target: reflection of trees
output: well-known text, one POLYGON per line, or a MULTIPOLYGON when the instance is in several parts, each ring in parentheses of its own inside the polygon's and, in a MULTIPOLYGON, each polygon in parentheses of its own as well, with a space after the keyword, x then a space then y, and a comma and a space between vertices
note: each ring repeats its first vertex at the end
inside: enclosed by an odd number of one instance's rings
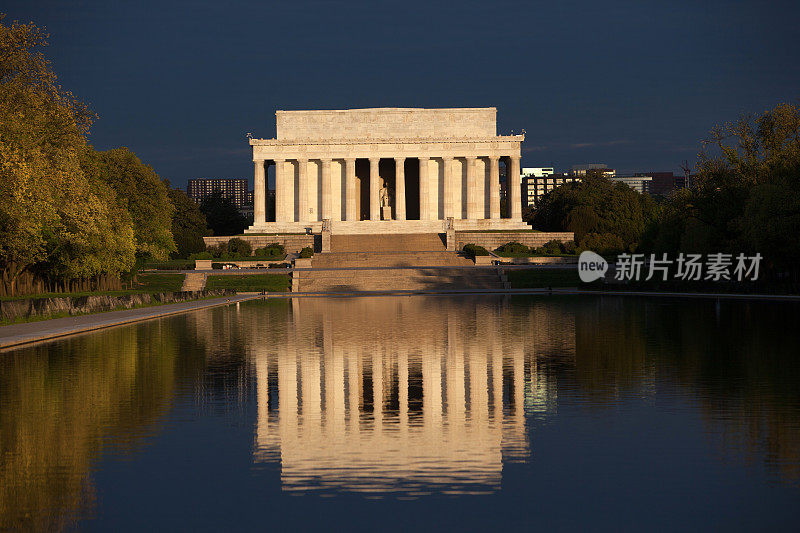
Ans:
POLYGON ((795 304, 697 301, 674 304, 633 299, 599 298, 583 303, 576 312, 576 373, 578 384, 592 395, 593 400, 611 399, 619 392, 653 389, 657 374, 659 383, 683 387, 704 406, 708 422, 720 436, 723 453, 745 453, 749 461, 758 456, 764 456, 768 468, 774 468, 785 479, 800 480, 800 390, 796 387, 800 380, 800 362, 793 358, 800 350, 800 337, 795 333, 798 311, 795 304))
POLYGON ((110 435, 115 446, 128 450, 139 445, 144 428, 150 427, 169 405, 177 374, 188 370, 190 357, 178 363, 179 347, 185 337, 181 319, 174 319, 112 329, 100 333, 69 338, 58 343, 44 344, 0 355, 0 522, 0 528, 47 530, 61 529, 92 510, 95 499, 90 470, 110 435))

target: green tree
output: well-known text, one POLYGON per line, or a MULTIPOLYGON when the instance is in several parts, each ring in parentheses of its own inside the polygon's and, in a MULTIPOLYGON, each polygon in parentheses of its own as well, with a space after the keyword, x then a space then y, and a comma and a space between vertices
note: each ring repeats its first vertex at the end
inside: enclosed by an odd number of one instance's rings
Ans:
POLYGON ((171 228, 174 241, 176 245, 178 257, 187 258, 190 254, 204 251, 206 247, 202 237, 210 235, 212 231, 208 228, 205 215, 200 210, 198 205, 181 190, 176 188, 169 188, 168 192, 170 200, 174 208, 171 228))
POLYGON ((225 196, 220 192, 216 192, 203 199, 200 205, 200 209, 205 215, 209 226, 215 235, 234 235, 241 234, 248 225, 248 220, 238 210, 232 199, 225 196))
POLYGON ((800 226, 800 111, 795 105, 781 104, 759 115, 741 117, 736 121, 713 128, 700 153, 696 186, 690 191, 681 191, 662 205, 657 220, 649 232, 652 247, 658 251, 761 253, 769 263, 782 267, 795 269, 800 259, 800 243, 793 237, 800 226))
POLYGON ((590 171, 582 181, 563 185, 547 194, 541 199, 532 219, 533 228, 549 231, 571 231, 575 233, 575 241, 580 244, 588 234, 598 235, 609 234, 619 238, 626 249, 635 249, 641 241, 647 227, 655 216, 656 206, 654 202, 648 195, 639 193, 625 184, 608 180, 598 171, 590 171))
POLYGON ((176 248, 171 229, 174 209, 169 197, 169 188, 149 165, 144 164, 133 152, 123 147, 100 152, 87 147, 82 154, 81 164, 85 173, 112 188, 130 213, 133 223, 137 257, 166 260, 176 248))
POLYGON ((0 15, 0 267, 3 292, 14 294, 18 276, 38 264, 53 269, 41 268, 47 276, 55 274, 69 278, 86 278, 105 273, 117 273, 131 263, 132 257, 125 254, 129 248, 126 214, 118 209, 114 202, 114 194, 83 174, 79 162, 92 117, 87 107, 58 85, 56 76, 40 49, 47 45, 45 34, 33 24, 3 24, 4 16, 0 15))

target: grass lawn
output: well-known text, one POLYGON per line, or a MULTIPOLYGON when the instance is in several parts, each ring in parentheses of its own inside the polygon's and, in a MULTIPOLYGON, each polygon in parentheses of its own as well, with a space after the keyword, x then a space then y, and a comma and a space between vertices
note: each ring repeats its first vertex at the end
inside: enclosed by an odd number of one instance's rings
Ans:
POLYGON ((145 292, 152 293, 181 291, 185 275, 176 273, 142 273, 137 276, 137 281, 133 286, 131 292, 145 292))
POLYGON ((508 269, 506 273, 512 288, 518 289, 523 288, 569 287, 577 287, 581 285, 577 269, 508 269))
POLYGON ((287 292, 289 289, 290 277, 286 274, 258 274, 246 275, 211 275, 207 277, 206 289, 210 290, 217 289, 230 289, 243 292, 257 292, 261 291, 278 292, 287 292))

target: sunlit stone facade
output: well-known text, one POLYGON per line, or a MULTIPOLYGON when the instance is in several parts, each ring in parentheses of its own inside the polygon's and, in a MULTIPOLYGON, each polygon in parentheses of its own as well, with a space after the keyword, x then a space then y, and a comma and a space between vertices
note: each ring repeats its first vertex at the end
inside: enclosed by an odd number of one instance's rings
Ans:
POLYGON ((498 136, 496 132, 496 108, 436 109, 400 108, 298 111, 276 111, 277 134, 275 139, 250 139, 255 166, 254 223, 248 232, 290 232, 321 231, 323 221, 329 221, 332 233, 418 233, 441 232, 450 218, 456 230, 479 229, 527 229, 521 218, 520 147, 525 135, 498 136), (510 181, 507 218, 501 217, 500 165, 506 165, 510 181), (268 166, 274 166, 275 213, 266 213, 268 166))

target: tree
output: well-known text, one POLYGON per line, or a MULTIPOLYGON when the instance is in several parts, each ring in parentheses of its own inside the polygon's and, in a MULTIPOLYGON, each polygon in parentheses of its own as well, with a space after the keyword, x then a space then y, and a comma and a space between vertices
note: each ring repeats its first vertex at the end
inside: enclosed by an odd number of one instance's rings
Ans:
POLYGON ((692 190, 676 194, 663 205, 656 222, 649 233, 653 248, 659 251, 761 253, 769 263, 796 270, 800 255, 800 243, 793 237, 800 225, 800 111, 795 105, 781 104, 759 115, 745 115, 734 121, 715 127, 704 144, 699 158, 697 184, 692 190))
POLYGON ((145 164, 127 148, 123 147, 105 151, 98 151, 88 148, 82 152, 81 164, 85 173, 112 188, 130 213, 133 223, 136 246, 136 252, 139 257, 160 260, 167 259, 176 248, 171 229, 174 209, 169 197, 169 188, 149 165, 145 164))
POLYGON ((177 248, 176 253, 178 257, 187 258, 190 254, 204 251, 206 247, 202 237, 210 235, 212 231, 208 228, 205 215, 200 210, 199 206, 180 189, 169 188, 168 192, 170 200, 174 208, 171 227, 173 238, 177 248))
POLYGON ((93 117, 86 106, 57 84, 56 76, 40 50, 47 44, 45 34, 33 24, 1 24, 5 17, 0 14, 0 270, 2 274, 2 292, 14 294, 17 277, 37 264, 48 265, 60 275, 72 278, 86 278, 104 273, 116 273, 126 268, 132 258, 125 255, 129 247, 126 215, 114 206, 114 195, 84 175, 78 162, 86 144, 85 138, 93 117))
POLYGON ((655 215, 656 207, 654 202, 648 195, 639 193, 625 184, 608 180, 598 171, 589 171, 583 181, 565 184, 542 197, 532 219, 534 228, 549 231, 571 231, 575 233, 575 242, 582 246, 582 241, 590 234, 598 235, 607 234, 618 236, 626 249, 635 249, 641 241, 647 227, 655 215))
POLYGON ((225 196, 220 192, 216 192, 203 199, 200 205, 200 209, 205 215, 209 226, 215 235, 234 235, 241 234, 248 225, 247 218, 242 215, 238 210, 232 199, 225 196))

